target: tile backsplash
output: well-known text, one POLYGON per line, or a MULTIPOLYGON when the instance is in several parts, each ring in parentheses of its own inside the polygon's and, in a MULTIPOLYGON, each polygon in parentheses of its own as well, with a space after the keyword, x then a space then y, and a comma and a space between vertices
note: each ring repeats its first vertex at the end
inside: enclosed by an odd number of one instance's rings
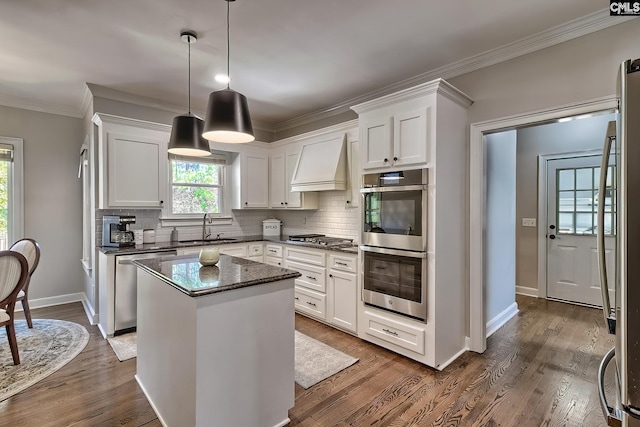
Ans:
MULTIPOLYGON (((319 209, 306 211, 259 209, 253 210, 233 210, 231 224, 212 224, 210 231, 214 236, 218 233, 222 233, 226 237, 234 237, 246 235, 262 235, 262 221, 269 218, 277 218, 283 222, 283 234, 300 234, 317 233, 329 236, 349 238, 358 241, 360 224, 358 220, 358 208, 346 208, 346 196, 344 191, 325 191, 319 193, 319 209)), ((136 223, 129 227, 133 230, 140 229, 156 229, 156 241, 169 241, 173 227, 161 226, 159 218, 160 210, 142 209, 108 209, 96 211, 96 242, 102 242, 102 215, 136 215, 136 223)), ((202 225, 177 226, 180 240, 199 239, 202 235, 202 225)))

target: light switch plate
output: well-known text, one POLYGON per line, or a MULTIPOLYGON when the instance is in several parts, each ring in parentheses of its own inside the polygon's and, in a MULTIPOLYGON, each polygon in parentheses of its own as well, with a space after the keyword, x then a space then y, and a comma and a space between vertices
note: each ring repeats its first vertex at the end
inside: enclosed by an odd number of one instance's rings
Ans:
POLYGON ((536 218, 522 218, 522 226, 525 227, 536 227, 536 218))

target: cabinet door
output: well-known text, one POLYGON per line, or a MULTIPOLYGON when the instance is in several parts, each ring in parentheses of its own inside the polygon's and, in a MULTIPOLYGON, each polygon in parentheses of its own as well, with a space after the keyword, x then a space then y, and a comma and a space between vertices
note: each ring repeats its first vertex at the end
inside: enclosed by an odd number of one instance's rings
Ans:
POLYGON ((287 152, 286 157, 286 172, 285 181, 284 192, 286 196, 285 203, 285 207, 292 208, 297 208, 301 207, 301 193, 291 191, 291 182, 295 169, 299 155, 299 152, 287 152))
POLYGON ((331 269, 329 275, 329 296, 328 300, 329 304, 328 317, 328 321, 335 325, 355 333, 357 330, 356 318, 357 320, 357 278, 356 274, 343 272, 331 269))
POLYGON ((379 121, 367 121, 363 123, 360 128, 360 137, 362 140, 362 153, 361 151, 363 169, 369 169, 390 166, 392 143, 392 118, 387 118, 379 121))
POLYGON ((268 195, 269 187, 268 157, 263 154, 256 154, 248 153, 244 155, 244 161, 241 186, 243 195, 242 208, 268 208, 269 204, 269 199, 268 195))
POLYGON ((275 208, 279 208, 284 207, 284 203, 286 199, 285 190, 288 186, 286 182, 285 172, 289 172, 285 170, 285 156, 283 152, 278 154, 275 154, 270 157, 270 180, 269 184, 270 192, 269 198, 270 202, 270 207, 275 208))
POLYGON ((247 244, 242 244, 240 245, 219 245, 219 253, 237 257, 243 258, 247 257, 247 244))
POLYGON ((167 141, 108 133, 107 154, 108 172, 107 179, 108 207, 134 207, 161 208, 165 197, 167 165, 167 141))
POLYGON ((359 202, 361 197, 360 192, 361 183, 360 182, 361 177, 359 141, 350 141, 348 147, 348 161, 349 177, 346 195, 346 207, 355 207, 359 206, 359 202))
POLYGON ((393 128, 394 132, 393 145, 393 166, 413 165, 427 162, 428 143, 427 134, 428 113, 430 109, 427 108, 423 109, 395 114, 393 128))

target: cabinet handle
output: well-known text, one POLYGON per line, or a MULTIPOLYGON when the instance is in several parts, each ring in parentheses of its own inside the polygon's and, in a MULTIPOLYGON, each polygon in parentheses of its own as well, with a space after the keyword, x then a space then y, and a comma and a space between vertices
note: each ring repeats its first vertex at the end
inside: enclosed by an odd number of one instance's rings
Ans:
POLYGON ((336 262, 337 265, 339 265, 343 266, 348 267, 348 264, 346 263, 340 262, 336 262))
POLYGON ((398 333, 397 332, 386 329, 383 328, 382 330, 387 333, 389 334, 397 337, 398 335, 398 333))
POLYGON ((164 201, 163 203, 163 200, 161 200, 159 201, 160 205, 163 205, 164 201))
POLYGON ((386 158, 384 158, 383 162, 386 163, 388 162, 388 159, 386 158))
POLYGON ((393 160, 396 161, 398 160, 398 158, 394 156, 393 160))
POLYGON ((278 262, 277 265, 280 266, 281 264, 281 262, 278 262))
POLYGON ((347 200, 346 203, 349 204, 350 202, 351 201, 347 200))
POLYGON ((243 203, 246 205, 248 205, 248 202, 243 203))
POLYGON ((295 300, 299 300, 299 297, 294 297, 295 300))
POLYGON ((280 202, 281 205, 284 205, 284 202, 280 202))
POLYGON ((285 205, 288 205, 288 202, 284 202, 285 205))
POLYGON ((317 280, 315 277, 309 276, 307 274, 306 278, 313 280, 317 280))
POLYGON ((330 276, 328 277, 333 278, 333 275, 331 274, 328 275, 330 276))
POLYGON ((308 301, 306 303, 311 306, 316 307, 316 304, 308 301))

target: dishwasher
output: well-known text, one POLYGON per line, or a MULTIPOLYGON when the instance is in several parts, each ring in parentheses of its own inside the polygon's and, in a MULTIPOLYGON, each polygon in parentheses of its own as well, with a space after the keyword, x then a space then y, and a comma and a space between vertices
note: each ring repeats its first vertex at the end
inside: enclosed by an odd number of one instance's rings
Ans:
POLYGON ((158 258, 167 256, 176 255, 177 251, 163 251, 165 252, 144 253, 128 255, 117 255, 115 261, 115 275, 114 298, 115 305, 114 310, 114 335, 120 334, 135 330, 137 322, 137 273, 138 267, 131 263, 136 260, 158 258))

